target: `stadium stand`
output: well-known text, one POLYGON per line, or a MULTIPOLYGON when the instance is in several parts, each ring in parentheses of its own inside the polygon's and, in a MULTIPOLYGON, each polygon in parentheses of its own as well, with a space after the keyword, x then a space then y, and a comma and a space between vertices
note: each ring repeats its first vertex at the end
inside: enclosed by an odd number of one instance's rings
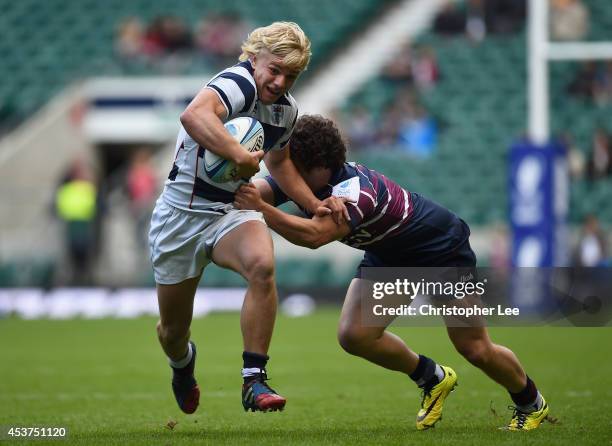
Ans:
MULTIPOLYGON (((149 21, 160 15, 171 14, 193 27, 197 21, 211 13, 237 12, 254 26, 264 25, 275 20, 292 20, 300 23, 312 40, 313 55, 311 70, 324 60, 355 31, 364 27, 385 5, 394 1, 374 2, 367 0, 343 0, 332 2, 313 0, 308 2, 288 1, 283 2, 238 0, 219 2, 211 0, 171 0, 133 1, 111 0, 102 3, 92 0, 51 0, 43 2, 32 0, 16 1, 0 0, 0 29, 3 37, 0 41, 0 74, 3 80, 0 90, 0 126, 10 126, 25 118, 69 83, 93 75, 125 74, 122 67, 114 57, 114 39, 117 28, 124 19, 134 16, 149 21)), ((195 61, 182 67, 182 74, 202 72, 202 66, 195 61)), ((141 67, 130 74, 155 74, 150 67, 141 67)))
MULTIPOLYGON (((146 22, 162 14, 173 14, 192 27, 208 13, 239 11, 254 27, 279 19, 298 21, 312 39, 314 56, 309 73, 313 73, 354 35, 368 24, 382 8, 397 1, 348 0, 299 2, 294 0, 284 2, 231 0, 220 3, 209 0, 109 0, 103 3, 92 0, 25 0, 18 2, 0 0, 1 57, 0 72, 4 81, 0 85, 0 135, 3 126, 9 128, 30 115, 42 104, 72 82, 94 75, 126 75, 126 68, 115 59, 113 46, 117 27, 126 17, 137 16, 146 22)), ((449 39, 430 34, 421 37, 416 43, 431 47, 436 54, 442 78, 434 88, 420 93, 420 101, 439 123, 440 131, 436 148, 430 159, 417 159, 395 150, 363 150, 350 156, 384 172, 408 188, 430 197, 455 211, 471 225, 487 225, 507 219, 506 152, 511 143, 525 132, 527 106, 525 32, 500 36, 491 34, 476 46, 461 38, 449 39)), ((552 63, 551 68, 551 112, 553 132, 570 129, 578 147, 588 156, 594 129, 602 125, 611 130, 610 106, 599 107, 566 94, 566 88, 580 67, 575 63, 552 63)), ((612 224, 612 208, 608 205, 612 182, 609 178, 592 182, 578 178, 571 185, 571 221, 576 224, 595 210, 603 224, 612 224)), ((318 262, 316 258, 297 261, 290 258, 277 263, 279 287, 297 286, 301 283, 341 284, 350 279, 352 270, 335 273, 326 261, 318 262)), ((0 264, 0 286, 53 285, 53 258, 30 265, 26 260, 0 264)), ((391 86, 380 77, 367 83, 365 88, 349 99, 346 109, 362 104, 379 120, 385 107, 393 100, 399 87, 391 86)), ((589 40, 611 40, 612 13, 606 0, 583 0, 592 13, 589 40)), ((244 283, 236 274, 212 267, 207 273, 207 284, 215 286, 240 286, 244 283)), ((183 66, 183 74, 200 74, 201 63, 183 66)), ((144 66, 127 72, 131 74, 156 74, 144 66)), ((151 285, 149 274, 134 281, 151 285)))
MULTIPOLYGON (((379 169, 408 188, 422 193, 452 209, 473 225, 484 225, 507 219, 507 189, 506 154, 511 143, 526 132, 526 112, 527 108, 525 32, 507 35, 491 35, 478 45, 471 45, 463 38, 451 39, 430 34, 421 37, 415 44, 432 47, 436 54, 442 77, 436 88, 420 93, 420 100, 442 128, 435 153, 427 160, 411 158, 401 151, 393 149, 355 152, 351 157, 379 169)), ((551 113, 553 134, 559 135, 565 130, 570 129, 577 144, 587 158, 593 133, 599 125, 612 131, 612 124, 609 119, 612 103, 599 107, 566 94, 566 87, 579 68, 579 63, 557 63, 551 65, 551 113)), ((606 206, 612 187, 612 180, 607 178, 592 183, 585 179, 577 179, 571 183, 571 223, 578 223, 589 213, 597 211, 604 223, 612 223, 612 208, 606 206)), ((351 98, 345 106, 345 111, 359 104, 372 111, 376 121, 382 120, 383 111, 395 97, 399 87, 391 85, 380 76, 351 98)), ((584 1, 593 16, 599 16, 592 24, 589 40, 610 40, 610 30, 604 25, 612 23, 612 13, 605 0, 584 1)))

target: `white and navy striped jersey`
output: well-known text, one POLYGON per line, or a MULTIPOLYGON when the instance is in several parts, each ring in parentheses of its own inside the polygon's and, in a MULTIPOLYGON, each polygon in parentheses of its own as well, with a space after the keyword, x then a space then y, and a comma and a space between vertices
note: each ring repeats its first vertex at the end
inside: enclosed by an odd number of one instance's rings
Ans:
MULTIPOLYGON (((265 105, 258 100, 256 85, 253 76, 253 69, 249 61, 245 61, 222 71, 212 78, 204 87, 212 90, 217 94, 227 111, 226 121, 242 116, 253 117, 260 122, 264 130, 264 151, 281 150, 289 140, 298 115, 297 103, 289 93, 285 94, 273 104, 265 105)), ((234 192, 244 181, 216 183, 209 179, 204 171, 203 159, 206 148, 199 145, 181 126, 177 139, 175 153, 175 160, 162 195, 169 204, 181 209, 203 212, 224 212, 231 208, 234 200, 234 192)))

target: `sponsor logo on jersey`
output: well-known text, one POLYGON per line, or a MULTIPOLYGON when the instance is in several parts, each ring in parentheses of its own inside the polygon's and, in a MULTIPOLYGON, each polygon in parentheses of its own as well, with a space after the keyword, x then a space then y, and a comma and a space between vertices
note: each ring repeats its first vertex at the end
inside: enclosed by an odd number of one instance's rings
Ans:
POLYGON ((360 190, 360 185, 358 177, 353 177, 333 187, 332 191, 332 195, 339 198, 347 198, 351 202, 357 202, 359 198, 360 190))

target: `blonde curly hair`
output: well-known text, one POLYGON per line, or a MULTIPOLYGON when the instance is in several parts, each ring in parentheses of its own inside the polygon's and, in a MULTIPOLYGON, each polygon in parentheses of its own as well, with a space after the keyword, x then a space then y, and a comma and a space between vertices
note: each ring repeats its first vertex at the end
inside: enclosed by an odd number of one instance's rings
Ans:
POLYGON ((240 61, 245 61, 258 54, 262 49, 266 49, 273 55, 282 59, 285 66, 291 70, 295 70, 300 72, 306 70, 311 56, 311 45, 310 41, 300 26, 293 22, 275 22, 270 25, 263 27, 257 28, 251 32, 241 46, 242 52, 239 58, 240 61))

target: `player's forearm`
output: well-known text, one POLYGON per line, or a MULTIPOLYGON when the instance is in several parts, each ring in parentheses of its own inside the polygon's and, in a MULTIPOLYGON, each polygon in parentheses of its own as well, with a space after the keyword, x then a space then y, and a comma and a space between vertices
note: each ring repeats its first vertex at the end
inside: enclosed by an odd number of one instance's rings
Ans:
POLYGON ((320 201, 314 195, 310 189, 306 184, 289 157, 280 160, 266 159, 266 165, 270 173, 283 192, 293 201, 308 210, 314 213, 320 201))
POLYGON ((313 224, 312 220, 290 215, 282 211, 267 203, 263 203, 260 209, 268 226, 287 240, 294 244, 314 249, 321 245, 318 235, 317 229, 313 224))
POLYGON ((224 158, 229 160, 237 164, 241 164, 248 155, 231 135, 227 131, 219 118, 214 112, 201 109, 192 110, 188 108, 181 115, 180 120, 187 133, 201 146, 224 158))

